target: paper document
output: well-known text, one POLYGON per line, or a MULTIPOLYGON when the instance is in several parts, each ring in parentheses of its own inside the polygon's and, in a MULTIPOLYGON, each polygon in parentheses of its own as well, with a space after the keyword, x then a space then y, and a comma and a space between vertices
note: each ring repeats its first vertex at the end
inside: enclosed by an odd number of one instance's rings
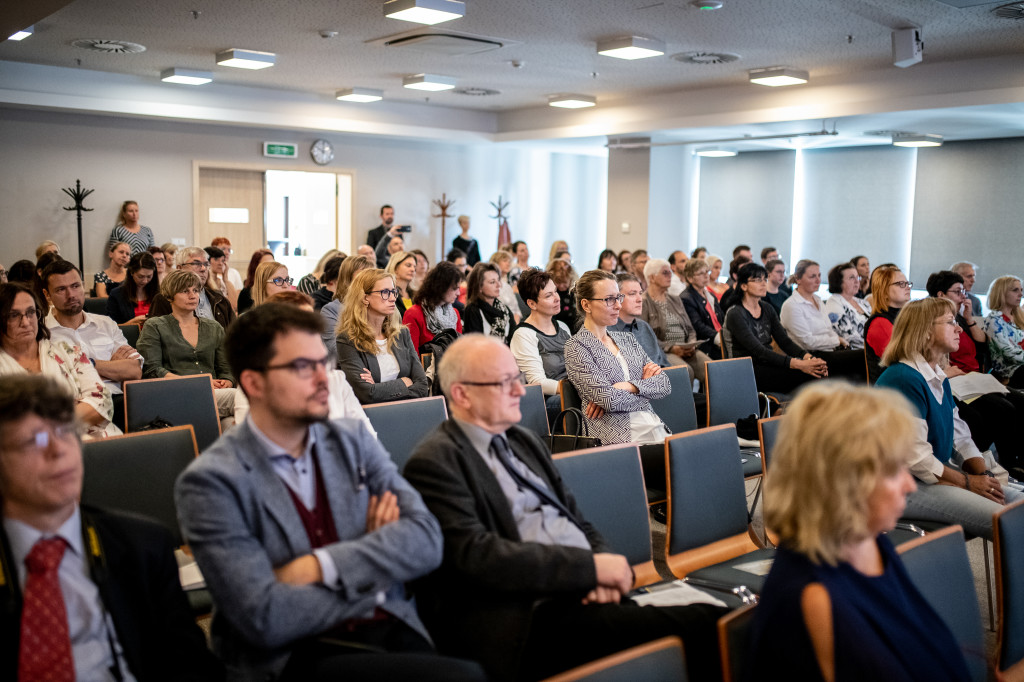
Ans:
POLYGON ((655 585, 645 588, 640 588, 640 594, 636 594, 631 597, 638 605, 667 606, 677 606, 703 603, 726 607, 725 603, 705 592, 692 586, 681 580, 676 580, 669 583, 655 585))
POLYGON ((993 375, 976 372, 972 372, 967 374, 950 378, 949 381, 952 392, 960 401, 968 402, 982 395, 992 393, 1004 394, 1009 393, 1009 389, 998 381, 993 375))
POLYGON ((746 572, 754 575, 761 576, 767 575, 771 568, 774 559, 765 559, 741 564, 737 564, 733 566, 734 569, 746 572))

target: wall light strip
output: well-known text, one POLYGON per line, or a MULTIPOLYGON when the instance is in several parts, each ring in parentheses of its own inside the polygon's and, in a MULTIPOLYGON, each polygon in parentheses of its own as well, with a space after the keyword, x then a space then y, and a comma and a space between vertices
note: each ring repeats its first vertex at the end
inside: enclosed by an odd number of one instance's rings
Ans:
POLYGON ((262 69, 274 66, 277 56, 273 53, 232 48, 221 52, 216 55, 217 65, 254 70, 262 69))
POLYGON ((943 139, 942 135, 930 134, 902 133, 897 132, 892 134, 892 143, 894 146, 919 148, 920 147, 937 147, 943 145, 943 139))
POLYGON ((460 18, 465 15, 465 3, 457 0, 388 0, 383 7, 386 18, 396 19, 428 25, 432 25, 460 18))

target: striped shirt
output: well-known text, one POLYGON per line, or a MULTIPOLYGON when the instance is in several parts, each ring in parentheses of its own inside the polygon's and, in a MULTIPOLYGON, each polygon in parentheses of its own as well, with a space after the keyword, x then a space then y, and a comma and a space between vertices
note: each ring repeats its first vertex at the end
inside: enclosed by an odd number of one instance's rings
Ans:
POLYGON ((155 245, 155 240, 152 230, 146 226, 140 226, 139 233, 134 233, 128 230, 123 224, 119 224, 112 229, 108 246, 108 250, 112 248, 116 242, 124 242, 130 246, 132 255, 146 251, 150 247, 155 245))

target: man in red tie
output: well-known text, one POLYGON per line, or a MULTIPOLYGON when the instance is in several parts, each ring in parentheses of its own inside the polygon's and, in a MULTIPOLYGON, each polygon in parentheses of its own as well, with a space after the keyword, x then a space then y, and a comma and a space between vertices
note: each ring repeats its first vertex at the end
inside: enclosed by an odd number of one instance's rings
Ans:
POLYGON ((81 442, 74 416, 74 399, 57 384, 44 376, 22 375, 0 377, 0 508, 3 517, 0 532, 0 599, 4 600, 0 623, 0 679, 21 681, 128 680, 213 680, 223 678, 223 670, 207 648, 181 590, 169 532, 155 523, 79 506, 83 472, 81 442))

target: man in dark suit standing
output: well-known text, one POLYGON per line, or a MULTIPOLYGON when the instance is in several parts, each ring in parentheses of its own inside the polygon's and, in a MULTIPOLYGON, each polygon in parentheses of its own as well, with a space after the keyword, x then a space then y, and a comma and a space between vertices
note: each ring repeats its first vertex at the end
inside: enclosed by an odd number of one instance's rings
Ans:
POLYGON ((611 552, 600 534, 583 517, 553 465, 547 447, 536 435, 516 425, 521 419, 519 401, 525 392, 515 360, 508 348, 495 338, 474 334, 459 338, 445 353, 437 370, 453 416, 419 444, 403 472, 440 522, 444 540, 442 567, 421 581, 416 593, 420 611, 441 652, 478 659, 493 679, 540 679, 593 659, 665 636, 677 635, 684 639, 690 680, 719 679, 715 622, 724 610, 715 606, 638 607, 627 598, 634 580, 627 558, 611 552))
POLYGON ((207 648, 203 634, 194 621, 180 584, 169 531, 152 522, 79 506, 83 472, 81 443, 74 419, 74 399, 52 380, 34 375, 0 377, 0 494, 3 522, 0 534, 0 592, 5 605, 0 620, 0 678, 10 680, 223 680, 223 669, 207 648))
POLYGON ((392 206, 386 204, 381 207, 380 211, 381 225, 368 231, 366 243, 372 248, 376 249, 379 242, 385 235, 391 231, 394 219, 394 210, 392 206))

